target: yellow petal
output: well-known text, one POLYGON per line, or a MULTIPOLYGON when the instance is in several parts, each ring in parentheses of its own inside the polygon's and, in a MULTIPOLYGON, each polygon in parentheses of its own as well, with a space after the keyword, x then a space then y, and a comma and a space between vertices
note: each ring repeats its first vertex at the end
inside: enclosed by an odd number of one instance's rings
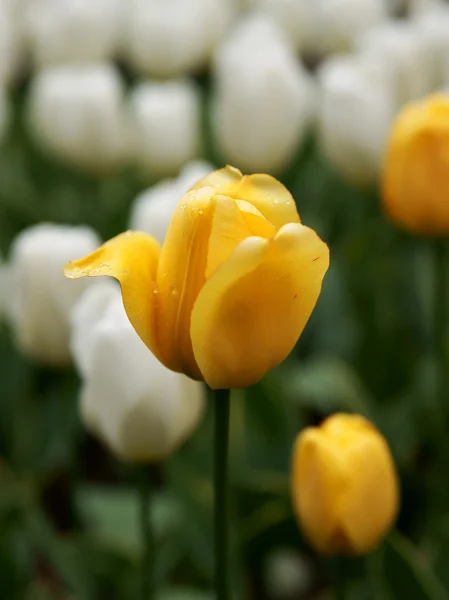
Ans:
POLYGON ((187 374, 196 379, 201 379, 201 374, 195 361, 190 339, 190 316, 193 305, 205 279, 209 240, 212 223, 214 205, 211 201, 215 193, 213 187, 202 187, 187 193, 175 209, 164 243, 160 257, 157 276, 158 303, 157 338, 163 361, 170 369, 187 374))
POLYGON ((224 168, 214 171, 196 183, 191 189, 192 190, 198 189, 205 186, 214 188, 219 194, 228 195, 228 192, 234 192, 240 184, 243 178, 242 173, 237 169, 229 165, 224 168))
POLYGON ((339 466, 338 456, 333 455, 333 448, 329 447, 318 428, 307 428, 301 432, 296 441, 293 453, 292 480, 293 504, 302 528, 307 537, 322 554, 331 554, 342 552, 349 553, 351 549, 348 541, 341 530, 339 522, 338 507, 343 478, 339 466))
POLYGON ((195 184, 192 189, 197 189, 203 186, 211 186, 219 193, 237 199, 244 200, 251 203, 264 217, 274 225, 277 230, 287 223, 299 223, 300 220, 293 197, 284 185, 270 175, 258 174, 243 176, 239 170, 229 166, 213 172, 195 184))
POLYGON ((398 503, 398 485, 392 457, 383 436, 361 415, 335 414, 324 421, 320 427, 307 429, 298 436, 294 451, 292 488, 294 505, 305 533, 312 544, 323 554, 364 554, 374 549, 390 527, 396 515, 398 503))
POLYGON ((120 282, 124 306, 129 319, 134 328, 143 341, 156 356, 160 358, 159 348, 155 336, 154 318, 155 314, 155 283, 160 251, 160 247, 157 241, 145 233, 129 231, 119 235, 109 241, 88 256, 70 263, 64 267, 64 275, 72 280, 83 277, 111 276, 120 282))
POLYGON ((263 216, 274 225, 277 230, 287 223, 300 223, 300 218, 297 211, 294 199, 286 187, 272 176, 264 174, 255 174, 244 177, 239 187, 232 193, 232 197, 243 199, 249 202, 258 209, 263 216))
POLYGON ((238 244, 246 238, 252 236, 257 236, 267 238, 275 235, 275 228, 250 204, 243 201, 236 201, 226 196, 216 195, 212 226, 209 244, 206 276, 207 280, 219 265, 226 261, 238 244))
POLYGON ((270 370, 284 360, 296 343, 317 301, 321 288, 321 284, 329 263, 329 252, 327 247, 312 230, 299 224, 290 224, 283 227, 276 236, 268 240, 258 237, 249 237, 240 243, 226 262, 216 269, 199 294, 193 309, 190 330, 195 359, 205 380, 211 388, 245 387, 256 383, 270 370))

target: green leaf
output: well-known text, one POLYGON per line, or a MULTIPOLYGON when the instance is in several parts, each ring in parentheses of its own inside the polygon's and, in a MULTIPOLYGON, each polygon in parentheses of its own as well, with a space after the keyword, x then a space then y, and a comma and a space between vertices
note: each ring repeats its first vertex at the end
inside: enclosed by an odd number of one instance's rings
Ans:
POLYGON ((344 361, 336 358, 321 357, 304 362, 298 368, 284 373, 285 387, 285 392, 290 398, 292 402, 296 402, 301 406, 315 410, 324 415, 340 410, 359 413, 372 418, 374 402, 354 369, 344 361))
MULTIPOLYGON (((87 522, 90 534, 99 542, 109 549, 114 549, 136 557, 141 553, 141 540, 139 532, 139 499, 136 491, 125 488, 87 486, 80 489, 77 495, 77 499, 81 513, 87 522)), ((151 501, 151 519, 158 541, 169 533, 171 529, 176 528, 180 516, 178 504, 171 495, 163 493, 159 493, 154 495, 151 501)))
POLYGON ((392 598, 399 600, 407 599, 420 600, 449 600, 449 594, 444 588, 427 561, 425 556, 412 542, 396 531, 387 538, 385 546, 384 565, 385 581, 392 598))
POLYGON ((214 595, 211 593, 201 591, 193 589, 175 588, 169 589, 163 591, 157 596, 157 600, 214 600, 214 595))

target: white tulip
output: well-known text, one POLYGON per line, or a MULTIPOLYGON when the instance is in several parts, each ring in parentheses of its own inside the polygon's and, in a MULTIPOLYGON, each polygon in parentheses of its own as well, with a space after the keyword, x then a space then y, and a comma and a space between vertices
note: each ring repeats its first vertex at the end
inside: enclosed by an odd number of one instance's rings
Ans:
POLYGON ((320 0, 253 0, 253 7, 271 17, 276 23, 286 34, 295 47, 302 52, 312 51, 316 49, 319 38, 320 24, 320 0))
POLYGON ((193 81, 185 80, 162 82, 149 82, 140 84, 133 90, 130 100, 130 111, 131 131, 135 160, 142 172, 154 177, 161 177, 176 174, 185 163, 197 157, 201 146, 201 122, 199 90, 193 81))
POLYGON ((344 58, 333 58, 322 67, 319 74, 320 88, 319 129, 319 140, 322 151, 327 158, 343 176, 356 183, 365 184, 373 182, 378 175, 386 140, 396 109, 396 101, 390 81, 381 68, 376 68, 371 64, 356 58, 344 58))
POLYGON ((101 243, 96 235, 89 227, 76 227, 48 224, 43 223, 26 229, 17 236, 12 245, 8 268, 8 295, 6 301, 6 309, 20 350, 25 354, 43 363, 56 366, 70 362, 69 339, 69 314, 75 303, 88 284, 85 280, 73 282, 66 280, 63 275, 63 265, 72 259, 92 252, 101 243))
POLYGON ((84 380, 81 396, 81 413, 86 426, 104 442, 121 459, 136 462, 146 462, 159 461, 175 450, 191 433, 198 424, 204 409, 204 394, 201 384, 169 370, 158 361, 140 339, 127 318, 123 305, 119 288, 107 281, 88 289, 75 308, 72 315, 72 346, 75 362, 79 367, 84 380))
POLYGON ((322 51, 327 52, 337 52, 353 48, 359 36, 386 21, 388 17, 388 9, 387 0, 317 0, 319 7, 319 39, 322 51))
POLYGON ((272 17, 288 36, 295 46, 302 52, 313 52, 317 53, 334 52, 351 48, 359 35, 385 20, 388 15, 388 0, 254 0, 253 5, 258 9, 272 17))
POLYGON ((415 16, 426 13, 427 11, 444 7, 446 4, 446 0, 405 0, 406 5, 408 10, 408 15, 415 16))
POLYGON ((396 83, 398 99, 400 104, 420 98, 432 90, 435 75, 433 66, 432 57, 428 46, 423 40, 415 26, 407 22, 392 22, 369 31, 359 39, 358 50, 367 60, 371 60, 381 68, 388 70, 396 83))
POLYGON ((117 51, 123 6, 121 0, 28 0, 28 5, 24 12, 26 34, 34 63, 39 66, 48 66, 65 63, 72 63, 83 64, 105 60, 113 56, 117 51))
POLYGON ((212 125, 218 147, 225 160, 247 172, 261 171, 266 172, 278 172, 287 165, 303 138, 312 118, 313 85, 294 54, 287 40, 273 22, 262 15, 255 14, 248 17, 241 22, 227 41, 219 48, 215 63, 215 86, 212 109, 212 125))
POLYGON ((214 167, 206 162, 196 161, 186 165, 176 179, 169 179, 161 181, 143 192, 135 199, 131 208, 130 221, 130 229, 134 230, 143 231, 155 237, 162 246, 173 213, 176 206, 183 196, 190 188, 194 184, 212 171, 214 167))
POLYGON ((126 28, 125 51, 131 64, 136 71, 144 75, 158 77, 174 77, 194 71, 204 66, 212 51, 227 29, 235 12, 235 0, 130 0, 127 10, 128 23, 126 28))
POLYGON ((300 597, 307 593, 313 577, 312 570, 305 557, 295 550, 290 548, 280 548, 270 552, 267 557, 264 571, 268 596, 273 600, 291 599, 300 597))
POLYGON ((440 6, 431 8, 418 14, 414 20, 414 24, 420 36, 422 41, 428 49, 433 62, 432 66, 434 74, 433 85, 436 88, 449 84, 449 6, 446 4, 440 6))
POLYGON ((22 29, 19 9, 21 5, 15 0, 0 0, 0 86, 8 84, 17 76, 20 69, 24 54, 22 29))
POLYGON ((123 85, 118 73, 111 64, 90 66, 67 66, 53 67, 43 70, 36 75, 30 91, 28 120, 31 129, 37 141, 45 150, 63 160, 88 170, 97 171, 114 168, 122 164, 126 157, 128 149, 128 134, 123 85))

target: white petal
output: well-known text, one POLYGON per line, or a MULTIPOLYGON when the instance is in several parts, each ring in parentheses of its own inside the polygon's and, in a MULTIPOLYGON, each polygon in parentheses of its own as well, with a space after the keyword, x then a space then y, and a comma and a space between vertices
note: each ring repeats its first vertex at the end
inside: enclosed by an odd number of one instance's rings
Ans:
POLYGON ((158 177, 177 174, 183 165, 199 155, 201 143, 200 105, 199 91, 193 81, 174 81, 144 83, 137 86, 132 92, 130 102, 131 135, 133 142, 135 160, 143 173, 154 177, 158 177))
POLYGON ((38 73, 32 83, 30 94, 28 121, 35 138, 42 148, 58 157, 82 168, 94 171, 116 168, 126 160, 128 152, 128 134, 123 85, 118 73, 110 64, 91 66, 64 66, 45 69, 38 73))
POLYGON ((218 50, 215 62, 215 84, 212 109, 212 124, 217 143, 225 160, 246 172, 276 172, 286 167, 303 138, 312 118, 312 86, 308 76, 298 61, 287 39, 271 20, 257 13, 242 20, 231 36, 218 50))
POLYGON ((71 282, 64 278, 62 269, 64 264, 75 257, 84 255, 94 250, 101 243, 95 233, 89 228, 41 224, 29 228, 20 233, 13 242, 9 259, 9 288, 6 308, 19 348, 25 353, 42 362, 55 365, 64 364, 70 360, 69 343, 69 321, 72 308, 88 284, 86 280, 71 282))

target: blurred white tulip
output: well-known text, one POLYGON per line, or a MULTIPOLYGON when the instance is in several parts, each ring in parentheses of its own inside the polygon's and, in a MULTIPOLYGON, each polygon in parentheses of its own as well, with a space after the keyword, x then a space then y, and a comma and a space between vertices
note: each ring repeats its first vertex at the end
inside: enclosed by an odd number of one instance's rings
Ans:
POLYGON ((267 557, 264 571, 268 596, 273 600, 290 600, 303 596, 307 591, 311 583, 313 577, 311 567, 302 555, 294 549, 286 548, 280 548, 270 552, 267 557))
POLYGON ((194 82, 189 80, 172 80, 164 82, 149 82, 140 84, 131 92, 130 103, 131 137, 133 145, 134 159, 144 174, 155 177, 162 177, 176 174, 185 163, 197 157, 201 146, 201 112, 199 90, 194 82))
POLYGON ((436 88, 449 85, 449 5, 445 4, 438 6, 434 6, 421 12, 415 17, 413 22, 420 36, 422 41, 426 46, 431 56, 434 76, 433 81, 433 87, 436 88))
POLYGON ((212 51, 227 29, 233 18, 236 8, 236 0, 130 0, 127 10, 127 20, 125 50, 129 61, 136 71, 144 75, 158 77, 174 77, 194 71, 204 66, 212 51))
POLYGON ((122 13, 124 5, 122 0, 27 0, 26 8, 24 14, 25 30, 33 61, 38 66, 49 66, 65 63, 72 63, 83 64, 100 61, 110 58, 115 54, 119 45, 119 35, 122 24, 122 13))
POLYGON ((253 5, 259 10, 272 17, 288 36, 298 50, 304 52, 325 53, 346 50, 352 48, 356 39, 361 33, 382 22, 388 17, 388 0, 254 0, 253 5))
POLYGON ((332 59, 323 65, 319 73, 320 91, 319 124, 319 141, 322 151, 326 157, 342 175, 357 184, 368 184, 374 181, 379 172, 385 143, 396 109, 396 101, 391 82, 384 72, 381 66, 377 67, 358 58, 341 57, 332 59))
POLYGON ((24 45, 20 7, 20 3, 15 0, 0 0, 0 86, 10 84, 19 73, 24 56, 24 45))
POLYGON ((294 54, 287 40, 274 23, 261 13, 249 16, 240 22, 229 39, 219 48, 215 62, 215 86, 212 104, 212 126, 218 147, 225 160, 247 172, 261 171, 266 172, 278 172, 288 164, 303 138, 312 118, 314 98, 314 86, 294 54))
POLYGON ((353 48, 359 36, 386 21, 388 16, 388 9, 387 0, 317 0, 319 7, 319 39, 322 52, 335 52, 347 50, 353 48))
POLYGON ((435 76, 431 54, 428 47, 413 24, 405 21, 391 22, 370 30, 360 37, 358 44, 359 53, 367 60, 371 60, 379 67, 388 71, 396 83, 398 102, 402 104, 419 98, 429 93, 432 89, 435 76))
POLYGON ((143 231, 153 236, 162 244, 164 240, 174 209, 185 193, 189 190, 192 185, 211 172, 215 168, 211 164, 201 161, 197 161, 186 164, 178 178, 163 180, 141 193, 134 201, 131 209, 129 229, 143 231))
POLYGON ((25 229, 15 239, 12 245, 8 265, 8 287, 6 301, 6 312, 11 324, 20 350, 25 354, 43 363, 56 366, 70 362, 69 340, 70 334, 70 313, 75 303, 88 284, 84 279, 74 282, 66 280, 63 275, 63 265, 72 259, 90 253, 99 245, 100 241, 94 231, 87 227, 74 227, 42 223, 25 229))
POLYGON ((406 4, 409 16, 415 16, 426 12, 430 9, 440 8, 443 7, 447 4, 447 0, 404 0, 406 4))
POLYGON ((103 64, 88 66, 69 66, 51 67, 37 73, 31 87, 28 110, 29 125, 38 143, 46 150, 61 159, 87 170, 98 171, 114 168, 122 164, 127 157, 128 147, 128 132, 123 85, 118 73, 112 65, 103 64))
POLYGON ((104 442, 121 459, 134 462, 146 462, 159 461, 175 450, 192 432, 199 422, 204 409, 204 393, 201 384, 169 370, 160 363, 142 342, 128 320, 123 306, 119 288, 108 280, 87 290, 72 313, 72 348, 75 362, 79 367, 84 380, 81 396, 81 413, 86 426, 104 442))
POLYGON ((281 29, 285 32, 292 43, 299 51, 304 52, 312 51, 317 48, 320 28, 320 0, 253 0, 252 4, 254 8, 262 12, 272 18, 281 29))

